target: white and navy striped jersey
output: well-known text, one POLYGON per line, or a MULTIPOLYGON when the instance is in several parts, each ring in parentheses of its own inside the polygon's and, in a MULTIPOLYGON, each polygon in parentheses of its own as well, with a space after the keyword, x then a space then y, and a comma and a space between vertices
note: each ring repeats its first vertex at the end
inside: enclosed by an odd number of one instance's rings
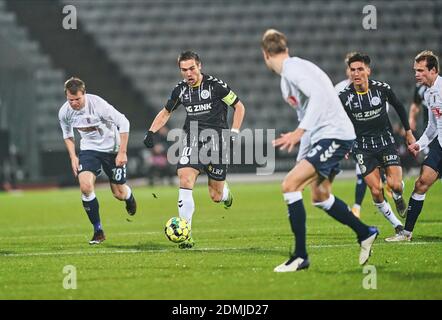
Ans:
POLYGON ((98 96, 90 94, 85 94, 85 106, 80 110, 74 110, 70 105, 68 101, 63 104, 59 111, 58 117, 63 134, 63 139, 74 138, 74 133, 73 129, 77 129, 81 137, 80 146, 80 150, 92 150, 101 152, 114 153, 118 152, 120 143, 120 137, 119 133, 128 133, 130 126, 129 122, 125 116, 119 112, 105 100, 98 96))
POLYGON ((386 83, 374 80, 369 80, 369 86, 367 91, 363 93, 357 92, 353 84, 348 85, 339 94, 342 103, 355 128, 357 136, 354 149, 376 150, 384 148, 395 143, 393 132, 388 115, 387 105, 392 105, 398 114, 405 130, 410 130, 407 114, 403 105, 397 98, 390 86, 386 83))
POLYGON ((353 126, 342 107, 341 103, 330 79, 324 71, 311 62, 297 57, 292 57, 287 59, 283 63, 283 68, 281 74, 281 87, 284 99, 297 111, 299 123, 298 128, 304 129, 310 136, 312 145, 323 139, 329 139, 352 140, 356 137, 353 126))
POLYGON ((432 87, 427 89, 424 94, 425 100, 428 110, 428 124, 426 129, 421 137, 417 142, 420 146, 421 150, 426 148, 432 141, 433 139, 438 138, 439 145, 442 147, 442 77, 438 76, 435 82, 432 87))

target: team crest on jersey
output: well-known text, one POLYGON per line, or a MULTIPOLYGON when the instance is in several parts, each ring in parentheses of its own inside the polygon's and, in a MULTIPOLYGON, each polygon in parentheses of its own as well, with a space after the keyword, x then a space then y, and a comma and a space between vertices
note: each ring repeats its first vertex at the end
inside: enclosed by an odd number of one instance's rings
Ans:
POLYGON ((210 95, 209 91, 207 90, 202 90, 200 94, 201 98, 203 99, 207 99, 210 95))
POLYGON ((373 106, 377 106, 381 103, 381 99, 379 97, 375 96, 376 97, 372 97, 371 102, 371 103, 373 106))
POLYGON ((189 157, 185 156, 182 156, 180 159, 180 164, 185 165, 189 163, 189 157))

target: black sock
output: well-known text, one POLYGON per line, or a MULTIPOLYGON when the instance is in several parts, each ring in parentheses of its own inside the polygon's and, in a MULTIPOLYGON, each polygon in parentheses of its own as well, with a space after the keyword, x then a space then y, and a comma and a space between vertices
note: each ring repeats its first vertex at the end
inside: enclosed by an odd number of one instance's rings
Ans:
POLYGON ((335 196, 335 201, 332 206, 329 210, 325 210, 328 214, 338 221, 345 225, 349 226, 357 235, 359 241, 363 240, 368 237, 369 233, 369 227, 361 222, 357 217, 355 217, 348 207, 343 201, 336 197, 335 196))
POLYGON ((355 191, 355 204, 361 205, 363 201, 365 194, 367 186, 362 176, 363 175, 357 175, 357 181, 355 191))
POLYGON ((302 199, 288 205, 289 218, 292 230, 295 236, 295 256, 305 259, 307 258, 306 243, 306 212, 303 203, 302 199))
POLYGON ((87 214, 90 221, 93 225, 94 227, 94 231, 97 231, 102 229, 100 220, 99 211, 99 204, 97 198, 92 199, 94 200, 88 201, 84 201, 83 199, 83 206, 87 214))
POLYGON ((412 232, 419 216, 422 210, 424 202, 424 200, 416 200, 412 198, 414 197, 410 197, 407 215, 405 226, 405 230, 408 231, 412 232))
POLYGON ((126 203, 132 203, 134 201, 134 197, 132 192, 131 195, 128 199, 125 200, 126 203))

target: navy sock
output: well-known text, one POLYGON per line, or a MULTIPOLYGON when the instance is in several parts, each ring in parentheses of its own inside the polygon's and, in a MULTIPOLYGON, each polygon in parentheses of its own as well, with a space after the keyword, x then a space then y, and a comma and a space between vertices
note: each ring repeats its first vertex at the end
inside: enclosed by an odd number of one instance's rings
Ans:
POLYGON ((132 203, 134 201, 134 197, 132 193, 131 196, 127 199, 124 201, 127 203, 132 203))
POLYGON ((367 186, 362 176, 363 175, 357 175, 357 181, 355 189, 355 204, 361 205, 363 201, 367 187, 367 186))
POLYGON ((89 219, 93 226, 95 232, 102 229, 100 220, 99 211, 99 204, 97 198, 92 199, 94 200, 88 201, 81 201, 83 202, 83 206, 87 214, 89 219))
POLYGON ((295 256, 305 259, 307 258, 306 241, 306 212, 303 203, 302 199, 288 205, 289 218, 292 230, 295 236, 295 256))
POLYGON ((343 201, 336 197, 335 196, 335 201, 330 209, 325 211, 332 217, 343 224, 349 226, 357 234, 359 242, 360 241, 368 237, 369 233, 369 227, 361 222, 349 209, 347 205, 343 201))
POLYGON ((418 201, 420 200, 416 200, 411 197, 410 197, 407 215, 405 226, 405 230, 408 231, 412 232, 416 223, 417 220, 422 210, 424 202, 424 200, 418 201))

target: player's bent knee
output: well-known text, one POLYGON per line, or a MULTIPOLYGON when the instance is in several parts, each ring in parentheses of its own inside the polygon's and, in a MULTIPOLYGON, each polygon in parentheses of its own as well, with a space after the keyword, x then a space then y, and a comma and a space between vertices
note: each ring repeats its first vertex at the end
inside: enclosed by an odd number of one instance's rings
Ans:
POLYGON ((94 192, 94 188, 93 184, 89 183, 81 183, 80 186, 81 193, 87 196, 93 193, 94 192))
POLYGON ((299 189, 298 191, 298 185, 296 183, 290 182, 286 180, 284 180, 281 185, 282 192, 284 193, 300 191, 299 189))

